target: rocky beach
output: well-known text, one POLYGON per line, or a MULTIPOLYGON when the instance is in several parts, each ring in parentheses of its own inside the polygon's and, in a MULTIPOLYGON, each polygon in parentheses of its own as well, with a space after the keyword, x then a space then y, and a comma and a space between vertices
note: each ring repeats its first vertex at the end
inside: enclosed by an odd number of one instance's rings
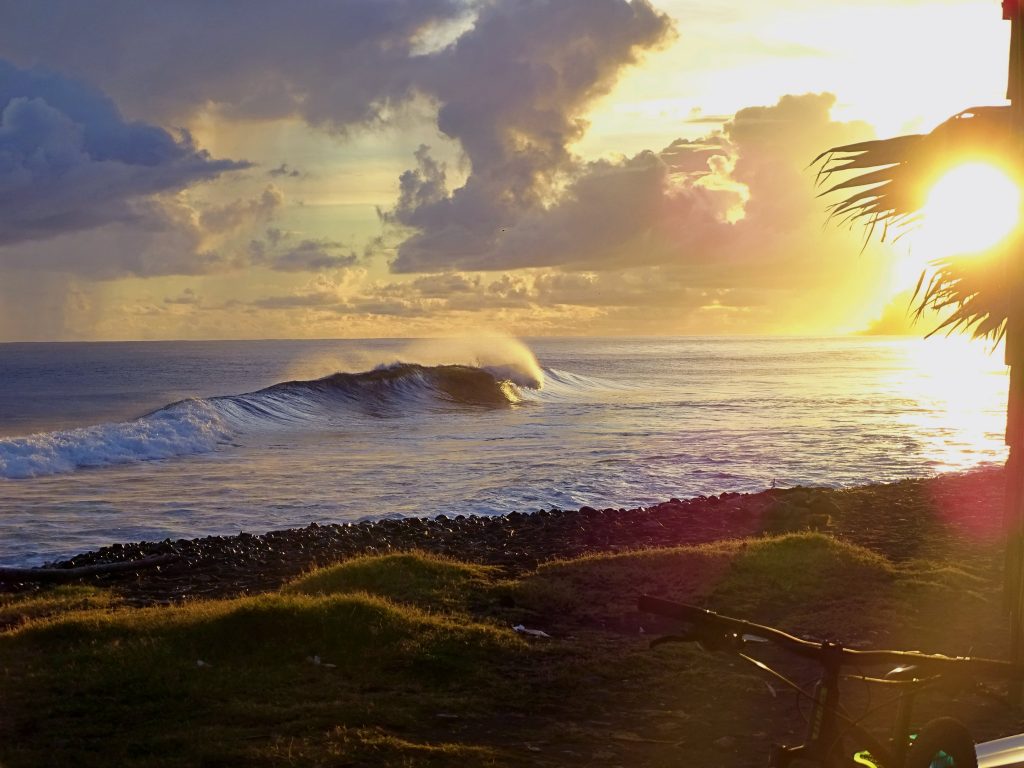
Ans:
POLYGON ((59 580, 74 580, 78 568, 90 573, 79 580, 113 587, 133 604, 171 603, 186 599, 228 597, 273 590, 305 571, 360 555, 390 553, 414 550, 497 567, 519 575, 545 562, 596 553, 688 545, 808 530, 826 533, 878 552, 896 562, 951 550, 960 540, 966 544, 993 543, 1001 533, 1003 473, 999 467, 965 473, 850 488, 773 488, 757 493, 731 493, 686 499, 673 498, 653 506, 637 508, 542 509, 495 516, 444 514, 431 518, 389 518, 343 525, 319 525, 255 534, 116 544, 49 565, 33 576, 32 569, 0 570, 0 588, 10 592, 36 589, 44 571, 67 570, 59 580), (96 566, 136 561, 157 562, 155 566, 106 572, 96 566))

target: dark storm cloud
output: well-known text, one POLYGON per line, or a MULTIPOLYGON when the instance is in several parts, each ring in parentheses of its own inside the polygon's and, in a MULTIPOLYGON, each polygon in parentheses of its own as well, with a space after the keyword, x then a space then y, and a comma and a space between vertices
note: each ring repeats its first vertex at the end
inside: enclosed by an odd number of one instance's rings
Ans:
POLYGON ((131 0, 32 0, 0 0, 0 54, 25 65, 37 62, 68 72, 74 71, 111 94, 127 112, 164 122, 181 122, 200 109, 211 107, 239 117, 268 119, 299 115, 312 124, 337 128, 378 119, 391 105, 408 98, 419 64, 415 54, 423 36, 435 26, 465 16, 468 3, 461 0, 354 0, 282 2, 278 0, 177 0, 172 3, 131 0))
MULTIPOLYGON (((465 256, 487 249, 506 222, 513 223, 548 197, 555 175, 573 167, 568 146, 584 134, 586 108, 610 90, 624 67, 671 35, 671 23, 645 0, 509 0, 499 3, 464 0, 347 0, 285 4, 272 0, 209 2, 183 0, 172 5, 121 0, 43 0, 30 4, 1 0, 0 55, 80 74, 112 95, 123 109, 151 120, 175 122, 204 109, 259 120, 299 115, 309 123, 336 131, 385 119, 420 94, 436 105, 439 130, 460 143, 471 172, 465 186, 450 193, 443 168, 423 146, 417 154, 418 167, 401 177, 401 197, 387 219, 416 232, 398 254, 396 269, 433 271, 432 260, 443 251, 465 256), (432 35, 443 25, 473 21, 449 46, 432 35)), ((219 165, 197 152, 186 136, 176 141, 159 128, 127 124, 118 117, 106 123, 132 126, 135 133, 99 141, 106 150, 125 145, 128 154, 174 159, 181 185, 235 166, 219 165)), ((131 218, 124 206, 102 207, 102 197, 90 206, 68 201, 62 216, 67 226, 131 218)), ((75 131, 38 105, 15 107, 10 118, 43 124, 52 141, 73 147, 75 131)), ((45 104, 79 125, 91 122, 51 99, 45 104)), ((159 183, 152 173, 139 193, 174 187, 170 178, 159 183)), ((45 234, 51 210, 41 204, 35 232, 45 234)), ((269 172, 278 176, 295 174, 284 164, 269 172)), ((118 114, 112 102, 96 92, 110 114, 118 114)), ((30 221, 19 214, 22 229, 30 221)))
POLYGON ((95 88, 52 72, 20 69, 0 59, 0 246, 88 229, 115 222, 141 222, 144 226, 151 209, 134 202, 158 193, 173 192, 222 173, 246 167, 245 163, 211 159, 208 154, 197 149, 186 132, 176 137, 158 126, 125 120, 111 100, 95 88))
POLYGON ((671 22, 643 0, 524 0, 485 6, 472 29, 460 36, 454 45, 435 55, 418 80, 421 89, 437 99, 439 130, 459 142, 472 168, 463 187, 448 194, 444 170, 422 146, 416 156, 418 167, 402 176, 400 201, 385 219, 416 231, 400 248, 392 268, 400 272, 428 271, 479 262, 492 252, 503 227, 516 224, 523 214, 541 207, 558 173, 573 169, 574 160, 567 147, 584 134, 587 124, 582 115, 594 99, 609 92, 622 68, 635 61, 641 51, 664 41, 671 34, 671 22))
POLYGON ((84 231, 62 233, 47 238, 27 241, 0 248, 0 267, 21 271, 61 273, 91 280, 111 280, 129 277, 150 277, 168 275, 204 275, 233 269, 243 265, 245 261, 237 254, 206 247, 202 231, 196 227, 193 211, 169 201, 136 204, 137 214, 129 223, 110 223, 84 231))

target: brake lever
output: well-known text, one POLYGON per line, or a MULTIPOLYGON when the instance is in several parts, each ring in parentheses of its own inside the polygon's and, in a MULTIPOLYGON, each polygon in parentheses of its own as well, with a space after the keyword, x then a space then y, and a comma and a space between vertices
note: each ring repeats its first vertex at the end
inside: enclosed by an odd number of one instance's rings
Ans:
POLYGON ((741 636, 731 633, 724 634, 700 632, 693 632, 683 635, 667 635, 656 638, 650 641, 649 646, 651 648, 670 643, 685 643, 690 642, 699 644, 702 649, 709 652, 738 652, 746 641, 763 642, 760 638, 745 635, 741 636))

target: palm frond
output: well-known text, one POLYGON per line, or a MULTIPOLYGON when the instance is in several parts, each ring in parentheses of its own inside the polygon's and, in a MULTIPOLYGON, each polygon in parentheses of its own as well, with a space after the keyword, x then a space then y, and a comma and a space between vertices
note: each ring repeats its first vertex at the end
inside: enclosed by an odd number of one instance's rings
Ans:
POLYGON ((935 263, 929 276, 923 275, 916 288, 913 300, 917 302, 913 311, 917 318, 929 309, 948 314, 928 335, 945 331, 947 335, 956 332, 968 332, 973 338, 986 338, 998 343, 1006 331, 1006 323, 1021 280, 1008 274, 1008 256, 1020 247, 1020 239, 1014 237, 1014 241, 983 257, 975 255, 945 259, 935 263))
POLYGON ((894 231, 898 235, 914 222, 914 216, 924 205, 928 189, 944 171, 959 162, 986 157, 1004 159, 1012 137, 1009 107, 975 107, 956 114, 927 134, 916 134, 862 142, 832 148, 822 153, 812 162, 812 166, 820 164, 816 179, 816 186, 831 184, 818 195, 825 197, 850 190, 845 197, 827 207, 829 221, 838 220, 841 225, 863 223, 866 227, 866 244, 880 229, 883 242, 894 231), (834 176, 843 179, 833 183, 834 176))
MULTIPOLYGON (((835 147, 820 154, 811 165, 819 165, 815 186, 826 187, 818 196, 825 197, 841 193, 846 196, 827 207, 827 220, 844 226, 865 225, 865 247, 877 233, 883 242, 900 238, 919 221, 929 188, 949 169, 963 162, 985 160, 1003 165, 1017 162, 1019 139, 1012 130, 1010 107, 974 107, 954 115, 927 134, 914 134, 835 147)), ((944 331, 949 334, 959 331, 998 342, 1006 332, 1006 323, 1017 286, 1024 284, 1024 274, 1009 280, 1006 267, 1011 250, 1019 251, 1022 244, 1020 235, 987 257, 955 257, 935 263, 931 273, 922 273, 914 293, 914 314, 918 319, 928 308, 947 315, 929 335, 944 331)))

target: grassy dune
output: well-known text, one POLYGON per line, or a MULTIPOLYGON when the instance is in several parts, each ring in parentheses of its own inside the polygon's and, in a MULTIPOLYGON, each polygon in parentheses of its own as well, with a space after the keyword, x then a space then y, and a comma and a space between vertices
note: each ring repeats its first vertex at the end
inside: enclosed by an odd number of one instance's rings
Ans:
MULTIPOLYGON (((685 646, 648 649, 647 638, 661 626, 634 609, 642 591, 682 599, 816 636, 834 635, 851 644, 898 645, 958 653, 1003 655, 1005 639, 992 551, 981 548, 946 558, 895 563, 867 549, 819 534, 803 533, 685 548, 650 550, 553 562, 514 580, 491 568, 414 553, 358 558, 310 573, 267 595, 159 608, 128 608, 112 593, 85 587, 56 589, 29 597, 0 597, 0 766, 146 766, 713 765, 761 765, 771 739, 791 740, 803 727, 788 693, 775 696, 753 668, 685 646), (518 623, 548 631, 550 639, 531 639, 510 629, 518 623)), ((982 731, 1013 727, 1012 719, 990 703, 937 696, 933 708, 956 714, 982 731)), ((808 669, 788 669, 806 680, 808 669)))

